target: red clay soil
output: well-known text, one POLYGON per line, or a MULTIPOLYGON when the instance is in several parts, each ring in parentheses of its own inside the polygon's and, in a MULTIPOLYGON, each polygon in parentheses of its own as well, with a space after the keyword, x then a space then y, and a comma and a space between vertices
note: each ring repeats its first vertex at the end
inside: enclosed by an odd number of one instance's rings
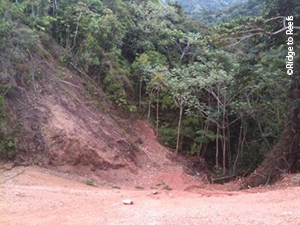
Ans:
MULTIPOLYGON (((300 186, 290 185, 286 186, 284 181, 276 189, 261 188, 238 192, 218 191, 199 189, 198 193, 194 193, 177 190, 167 191, 158 189, 159 195, 153 195, 151 189, 138 190, 130 189, 114 189, 106 187, 91 187, 82 182, 84 178, 77 178, 70 174, 64 174, 36 167, 17 167, 10 170, 0 170, 0 225, 43 225, 84 225, 110 225, 116 225, 120 224, 129 225, 151 224, 164 225, 182 225, 203 224, 222 225, 226 224, 233 225, 255 225, 283 225, 287 224, 300 225, 300 186), (135 203, 132 205, 122 205, 123 199, 130 199, 135 203)), ((289 179, 299 182, 300 176, 289 179)))
POLYGON ((165 147, 160 144, 157 140, 156 134, 149 124, 149 123, 139 120, 134 123, 134 129, 137 134, 142 142, 139 146, 140 151, 146 156, 139 160, 143 166, 139 171, 139 175, 134 178, 139 182, 139 186, 150 187, 158 183, 163 182, 172 188, 179 190, 183 190, 190 186, 197 185, 205 185, 205 182, 202 181, 205 176, 203 173, 202 176, 191 176, 186 173, 186 167, 185 163, 181 162, 177 162, 174 158, 176 158, 174 153, 165 147))

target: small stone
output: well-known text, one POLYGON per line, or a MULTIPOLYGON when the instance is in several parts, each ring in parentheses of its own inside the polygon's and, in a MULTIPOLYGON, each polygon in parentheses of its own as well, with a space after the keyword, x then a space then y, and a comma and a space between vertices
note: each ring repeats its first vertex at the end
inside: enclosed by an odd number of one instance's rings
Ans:
POLYGON ((159 193, 159 192, 154 190, 152 193, 154 195, 158 195, 159 193))
POLYGON ((125 199, 124 201, 123 199, 123 204, 126 205, 132 205, 133 203, 133 201, 129 199, 125 199))

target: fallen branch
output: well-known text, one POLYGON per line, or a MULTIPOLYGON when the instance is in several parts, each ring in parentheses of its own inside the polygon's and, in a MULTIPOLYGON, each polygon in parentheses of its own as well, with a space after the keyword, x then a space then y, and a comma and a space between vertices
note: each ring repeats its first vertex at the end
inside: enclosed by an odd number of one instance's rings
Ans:
POLYGON ((78 86, 66 81, 61 79, 57 77, 54 78, 61 82, 68 85, 81 89, 82 88, 78 86))
POLYGON ((225 180, 230 180, 238 175, 236 174, 234 174, 232 175, 219 178, 212 179, 212 183, 223 183, 227 181, 225 180))

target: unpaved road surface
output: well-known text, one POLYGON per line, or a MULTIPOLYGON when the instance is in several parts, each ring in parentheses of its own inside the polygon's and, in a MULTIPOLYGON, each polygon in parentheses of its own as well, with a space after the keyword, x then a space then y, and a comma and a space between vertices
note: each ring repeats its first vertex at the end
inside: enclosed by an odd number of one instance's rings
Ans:
POLYGON ((133 188, 121 189, 114 189, 106 187, 91 187, 81 182, 61 177, 30 168, 18 168, 10 171, 1 171, 0 178, 0 225, 7 225, 45 225, 104 225, 108 224, 115 225, 121 224, 128 225, 196 225, 205 224, 220 225, 249 224, 254 225, 267 224, 271 225, 300 224, 300 187, 295 186, 271 190, 255 189, 245 192, 235 192, 200 190, 196 193, 172 190, 166 191, 159 190, 159 195, 153 195, 151 189, 137 190, 133 188), (134 201, 134 205, 123 205, 122 201, 128 198, 134 201))

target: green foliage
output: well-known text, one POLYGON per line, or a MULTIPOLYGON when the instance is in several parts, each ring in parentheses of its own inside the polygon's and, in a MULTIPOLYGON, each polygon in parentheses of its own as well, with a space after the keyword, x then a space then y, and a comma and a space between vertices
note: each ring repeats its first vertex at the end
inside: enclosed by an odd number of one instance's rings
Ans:
POLYGON ((230 6, 231 5, 235 3, 242 2, 245 0, 213 0, 209 1, 201 0, 178 0, 177 2, 182 4, 183 9, 187 11, 187 12, 203 10, 204 9, 208 10, 211 9, 217 9, 230 6))
POLYGON ((117 104, 118 106, 123 107, 127 105, 126 96, 123 86, 121 82, 116 82, 111 75, 107 75, 104 80, 103 82, 106 86, 106 91, 108 95, 108 99, 111 100, 117 104))
POLYGON ((169 186, 167 185, 164 185, 162 189, 162 190, 166 190, 171 191, 173 189, 169 186))
POLYGON ((217 178, 223 177, 222 176, 222 168, 217 166, 214 166, 213 171, 214 176, 217 178))
POLYGON ((93 180, 87 180, 86 183, 86 185, 90 186, 95 187, 95 184, 93 180))
POLYGON ((216 9, 199 9, 195 10, 188 15, 194 20, 203 22, 207 24, 216 24, 224 22, 227 22, 233 19, 235 19, 243 17, 250 17, 257 16, 261 15, 263 8, 264 4, 264 0, 249 0, 237 3, 236 3, 228 7, 216 9))
POLYGON ((183 16, 178 14, 176 7, 170 6, 160 5, 156 3, 149 1, 144 1, 141 3, 135 3, 129 4, 129 11, 132 16, 133 29, 126 36, 124 41, 125 49, 125 54, 130 58, 134 59, 137 53, 142 53, 148 51, 153 51, 157 50, 167 56, 168 60, 173 61, 176 56, 177 58, 177 53, 169 50, 176 46, 175 40, 180 39, 184 34, 179 30, 175 29, 175 25, 185 20, 183 16))
POLYGON ((239 173, 245 173, 249 174, 257 168, 262 162, 264 158, 264 154, 266 154, 267 150, 264 151, 266 152, 261 151, 263 147, 264 146, 259 146, 258 142, 254 143, 253 141, 250 146, 252 147, 251 151, 245 151, 245 154, 243 154, 237 165, 238 170, 237 168, 236 172, 239 173))
POLYGON ((18 140, 14 137, 8 132, 7 131, 7 119, 5 101, 3 96, 1 96, 0 99, 0 159, 12 159, 15 155, 17 151, 18 140))
POLYGON ((200 136, 194 139, 196 143, 210 143, 208 142, 212 141, 216 139, 216 136, 214 132, 212 131, 199 130, 195 133, 202 136, 200 136))
POLYGON ((0 158, 9 159, 11 159, 16 155, 17 151, 18 140, 14 138, 10 137, 5 137, 0 143, 0 158))
POLYGON ((140 55, 136 55, 138 56, 136 60, 132 65, 135 70, 141 70, 146 66, 155 66, 162 65, 160 66, 166 65, 167 61, 166 57, 160 53, 155 51, 147 51, 140 55))
POLYGON ((280 0, 282 1, 274 0, 267 0, 266 2, 265 0, 264 11, 264 16, 266 16, 268 18, 275 17, 279 15, 284 16, 288 16, 292 15, 296 18, 295 19, 299 21, 300 17, 300 2, 296 0, 280 0))
POLYGON ((7 21, 6 21, 1 18, 0 21, 0 49, 3 49, 5 47, 8 40, 8 38, 7 34, 10 33, 11 29, 12 29, 12 25, 7 21))
POLYGON ((169 128, 166 126, 161 126, 159 130, 159 138, 160 142, 164 144, 165 145, 172 147, 170 148, 175 148, 176 144, 176 128, 169 128))
POLYGON ((60 63, 64 65, 68 65, 71 61, 72 59, 72 55, 70 54, 65 54, 61 56, 58 58, 58 59, 60 63))

